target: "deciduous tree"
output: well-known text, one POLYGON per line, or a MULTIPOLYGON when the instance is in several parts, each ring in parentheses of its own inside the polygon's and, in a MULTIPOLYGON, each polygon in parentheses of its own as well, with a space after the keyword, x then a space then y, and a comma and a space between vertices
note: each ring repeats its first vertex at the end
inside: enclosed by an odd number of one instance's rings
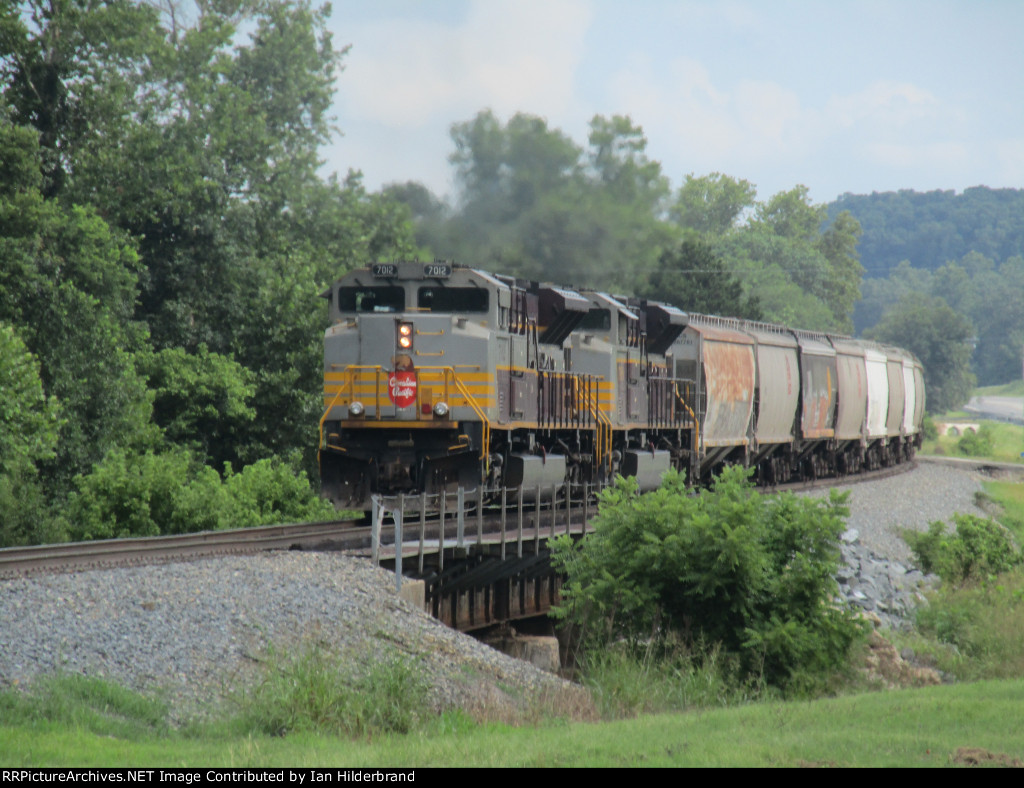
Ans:
POLYGON ((975 385, 975 377, 970 371, 972 327, 968 320, 955 312, 941 298, 914 293, 905 296, 888 311, 880 323, 865 335, 869 338, 896 345, 914 353, 923 364, 928 410, 935 415, 957 408, 968 400, 975 385))

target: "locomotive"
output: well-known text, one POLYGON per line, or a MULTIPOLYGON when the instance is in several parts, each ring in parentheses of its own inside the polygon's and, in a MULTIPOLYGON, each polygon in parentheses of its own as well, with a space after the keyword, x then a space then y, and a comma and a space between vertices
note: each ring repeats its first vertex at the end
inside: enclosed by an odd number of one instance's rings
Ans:
POLYGON ((324 381, 319 453, 322 493, 342 509, 370 509, 372 495, 515 490, 528 497, 536 490, 608 483, 618 475, 635 476, 642 490, 654 489, 668 468, 683 470, 694 483, 706 482, 725 463, 754 466, 758 481, 767 485, 805 478, 853 473, 909 460, 920 443, 925 400, 922 364, 906 351, 852 338, 790 329, 772 324, 688 313, 668 304, 524 280, 446 262, 378 263, 343 275, 322 294, 329 302, 330 325, 325 331, 324 381))

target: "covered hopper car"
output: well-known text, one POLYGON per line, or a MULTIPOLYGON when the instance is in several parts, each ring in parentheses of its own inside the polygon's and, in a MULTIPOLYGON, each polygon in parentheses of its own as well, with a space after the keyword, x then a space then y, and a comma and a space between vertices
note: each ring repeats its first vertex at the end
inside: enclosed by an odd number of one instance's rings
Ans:
POLYGON ((607 482, 619 474, 636 477, 642 489, 653 489, 670 466, 685 471, 694 482, 705 481, 726 462, 754 466, 759 482, 769 484, 896 464, 911 458, 919 444, 925 402, 921 363, 906 351, 855 339, 789 329, 776 325, 688 313, 667 304, 516 279, 446 262, 378 263, 342 276, 323 294, 329 301, 330 324, 325 333, 324 387, 319 449, 322 492, 340 508, 368 509, 373 495, 487 491, 552 489, 607 482))

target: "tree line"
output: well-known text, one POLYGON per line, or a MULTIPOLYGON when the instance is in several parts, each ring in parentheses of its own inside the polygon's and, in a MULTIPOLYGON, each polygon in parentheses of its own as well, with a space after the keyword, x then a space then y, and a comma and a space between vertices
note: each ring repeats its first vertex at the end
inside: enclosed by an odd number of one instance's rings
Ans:
POLYGON ((869 276, 862 285, 863 297, 854 310, 855 329, 860 332, 893 331, 901 324, 907 333, 921 335, 921 325, 944 325, 949 345, 936 335, 927 344, 936 364, 963 355, 966 342, 969 368, 958 360, 936 384, 954 395, 941 403, 953 408, 965 401, 975 380, 985 386, 1020 379, 1024 338, 1024 190, 975 188, 956 194, 952 192, 917 193, 909 191, 859 196, 846 194, 830 207, 830 212, 842 207, 853 213, 865 228, 860 248, 869 276))
POLYGON ((31 0, 0 3, 0 380, 4 417, 0 430, 0 544, 155 533, 323 516, 327 510, 311 489, 326 309, 315 294, 341 271, 370 259, 415 253, 403 207, 364 188, 357 173, 342 179, 320 177, 317 150, 333 133, 328 112, 344 52, 332 44, 323 11, 302 3, 255 0, 203 0, 186 23, 180 6, 112 0, 31 0))

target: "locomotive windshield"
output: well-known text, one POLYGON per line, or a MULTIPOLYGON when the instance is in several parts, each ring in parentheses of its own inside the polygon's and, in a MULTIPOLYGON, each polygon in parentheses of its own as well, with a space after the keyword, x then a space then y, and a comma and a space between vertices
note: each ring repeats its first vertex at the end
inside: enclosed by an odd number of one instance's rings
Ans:
POLYGON ((396 312, 405 310, 405 291, 402 287, 388 286, 371 286, 367 287, 339 287, 338 292, 338 309, 342 312, 396 312))
POLYGON ((487 312, 489 308, 489 290, 473 287, 421 287, 418 292, 417 308, 438 312, 464 313, 469 312, 487 312))

